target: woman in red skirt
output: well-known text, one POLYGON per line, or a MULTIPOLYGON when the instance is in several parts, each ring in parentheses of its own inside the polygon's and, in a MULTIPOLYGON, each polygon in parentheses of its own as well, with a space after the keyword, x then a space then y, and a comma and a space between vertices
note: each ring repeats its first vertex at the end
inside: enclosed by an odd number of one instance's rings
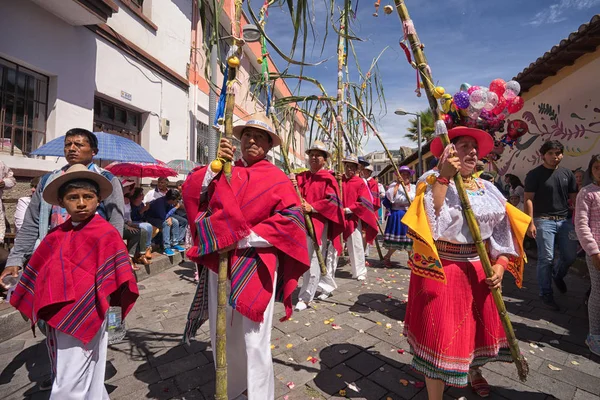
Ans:
POLYGON ((482 130, 458 126, 448 132, 452 143, 444 149, 438 137, 431 143, 431 151, 440 161, 437 169, 428 172, 421 177, 416 199, 402 221, 409 226, 414 242, 414 253, 408 262, 412 270, 405 324, 405 331, 413 356, 412 368, 426 376, 427 389, 430 400, 442 399, 445 385, 463 387, 470 384, 474 391, 483 398, 489 396, 490 388, 480 370, 481 366, 492 361, 512 362, 506 338, 490 289, 501 288, 505 268, 514 273, 518 287, 522 282, 523 253, 521 243, 528 224, 528 217, 510 205, 492 183, 472 176, 478 159, 485 157, 495 146, 492 137, 482 130), (486 278, 467 224, 453 179, 455 173, 460 173, 465 183, 469 200, 479 224, 482 238, 486 244, 494 273, 491 278, 486 278))

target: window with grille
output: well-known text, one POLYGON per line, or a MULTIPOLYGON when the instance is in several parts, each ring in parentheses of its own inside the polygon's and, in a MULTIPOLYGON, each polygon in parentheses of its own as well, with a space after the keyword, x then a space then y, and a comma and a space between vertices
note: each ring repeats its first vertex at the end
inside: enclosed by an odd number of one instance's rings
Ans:
POLYGON ((249 76, 251 84, 250 88, 250 92, 255 100, 259 101, 262 105, 266 107, 267 103, 267 89, 265 85, 260 83, 259 81, 261 77, 259 71, 250 64, 249 72, 249 76))
POLYGON ((141 113, 137 111, 131 110, 117 104, 95 96, 94 101, 94 131, 101 131, 128 138, 136 143, 140 144, 141 120, 141 113))
MULTIPOLYGON (((197 123, 197 152, 196 162, 202 165, 208 165, 216 156, 216 154, 209 154, 209 141, 210 135, 215 135, 215 143, 218 147, 218 132, 213 128, 199 121, 197 123)), ((234 159, 237 160, 241 158, 241 149, 240 142, 237 138, 232 138, 233 146, 237 147, 234 155, 234 159)))
POLYGON ((45 143, 48 95, 48 77, 37 73, 0 57, 0 151, 13 154, 27 155, 45 143))

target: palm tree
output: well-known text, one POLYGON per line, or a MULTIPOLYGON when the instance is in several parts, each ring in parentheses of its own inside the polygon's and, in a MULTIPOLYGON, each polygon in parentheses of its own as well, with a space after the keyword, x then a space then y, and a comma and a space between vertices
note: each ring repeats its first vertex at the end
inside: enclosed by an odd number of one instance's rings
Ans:
MULTIPOLYGON (((433 139, 435 135, 435 127, 433 114, 430 108, 426 110, 419 112, 421 120, 421 137, 422 141, 426 143, 433 139)), ((407 129, 409 133, 403 136, 407 138, 416 143, 418 140, 418 121, 416 117, 409 120, 410 125, 407 129)))

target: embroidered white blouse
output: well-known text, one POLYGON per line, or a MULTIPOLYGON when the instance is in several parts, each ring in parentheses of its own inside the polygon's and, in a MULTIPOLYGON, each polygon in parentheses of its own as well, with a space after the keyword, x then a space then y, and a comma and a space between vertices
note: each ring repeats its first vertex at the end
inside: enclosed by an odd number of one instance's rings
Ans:
MULTIPOLYGON (((386 191, 385 195, 388 200, 392 205, 392 209, 395 210, 407 209, 410 204, 407 200, 406 195, 403 188, 399 187, 395 194, 396 186, 399 184, 395 182, 389 185, 386 191)), ((407 185, 407 189, 411 203, 414 199, 416 194, 416 185, 412 184, 408 186, 407 185)))
MULTIPOLYGON (((518 256, 515 246, 511 228, 506 212, 506 199, 491 182, 477 178, 479 189, 475 191, 467 191, 470 203, 480 228, 482 240, 489 240, 490 257, 494 259, 503 254, 518 256)), ((440 240, 453 243, 464 244, 474 242, 467 223, 462 212, 462 208, 456 187, 451 180, 447 191, 445 201, 437 217, 434 208, 432 186, 428 185, 425 193, 424 205, 434 240, 440 240)), ((419 180, 423 181, 431 174, 439 175, 437 171, 428 171, 419 180)))

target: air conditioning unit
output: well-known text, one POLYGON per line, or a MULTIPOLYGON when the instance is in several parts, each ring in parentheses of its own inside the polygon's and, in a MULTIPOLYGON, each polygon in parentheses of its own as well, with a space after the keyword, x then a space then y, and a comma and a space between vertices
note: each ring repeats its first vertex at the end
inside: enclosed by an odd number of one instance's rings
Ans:
POLYGON ((170 120, 169 120, 165 118, 161 118, 160 121, 160 135, 165 137, 168 136, 170 129, 170 120))

